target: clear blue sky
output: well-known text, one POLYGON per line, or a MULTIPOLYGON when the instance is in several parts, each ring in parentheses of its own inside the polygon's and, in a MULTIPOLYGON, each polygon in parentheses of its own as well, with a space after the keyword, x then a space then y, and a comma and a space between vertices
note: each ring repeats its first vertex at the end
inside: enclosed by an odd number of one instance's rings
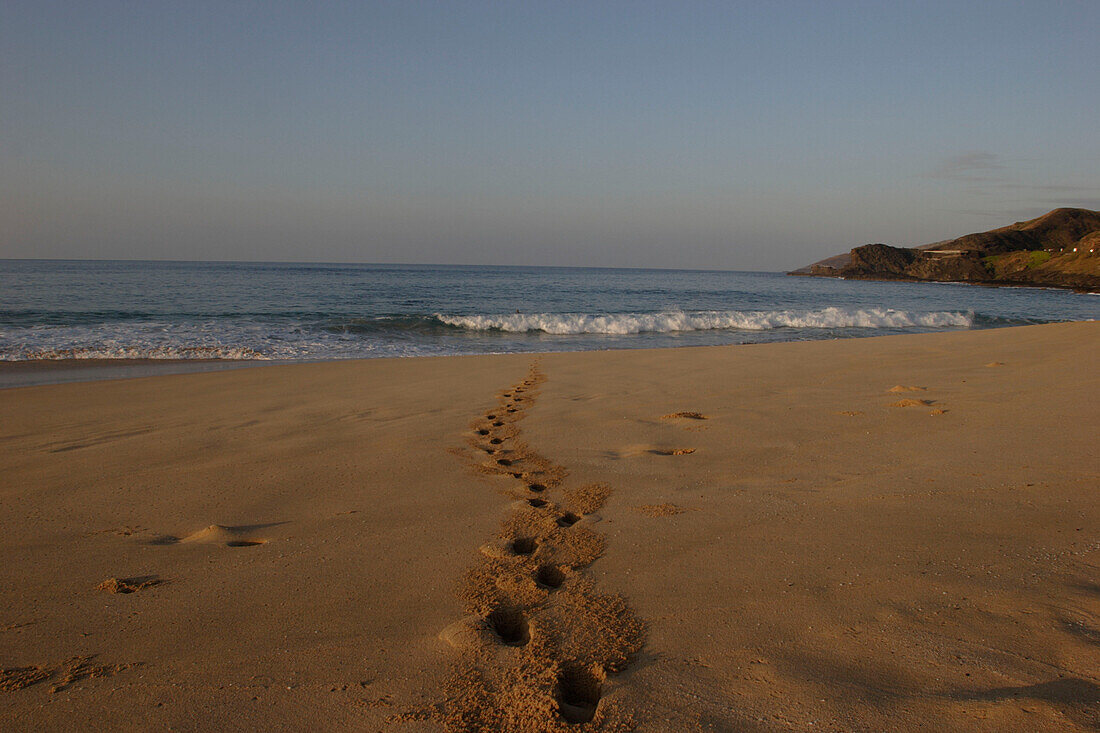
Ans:
POLYGON ((807 2, 301 2, 63 2, 0 1, 0 257, 228 259, 786 269, 871 241, 915 245, 1011 223, 1062 205, 1100 208, 1100 2, 807 2))

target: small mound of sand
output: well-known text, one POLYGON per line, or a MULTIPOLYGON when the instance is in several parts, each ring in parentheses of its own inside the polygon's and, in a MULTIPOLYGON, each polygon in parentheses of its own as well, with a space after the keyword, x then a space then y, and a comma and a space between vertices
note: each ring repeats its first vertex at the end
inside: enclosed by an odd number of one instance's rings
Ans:
POLYGON ((696 448, 678 448, 670 450, 668 455, 674 455, 674 456, 691 454, 695 452, 696 448))
POLYGON ((857 416, 864 414, 862 411, 850 410, 841 411, 836 414, 852 417, 857 416))
POLYGON ((946 413, 946 410, 937 408, 929 412, 930 416, 934 416, 941 415, 946 413))
POLYGON ((686 512, 687 510, 673 503, 663 503, 665 504, 647 505, 642 505, 634 507, 635 510, 648 516, 653 517, 667 517, 677 515, 686 512))
POLYGON ((231 547, 249 547, 261 545, 266 543, 267 539, 258 539, 250 536, 252 530, 270 525, 236 526, 227 526, 214 524, 179 540, 180 543, 195 544, 220 544, 231 547))
POLYGON ((664 415, 661 419, 665 420, 680 419, 705 420, 709 418, 706 416, 698 412, 690 411, 685 411, 683 412, 677 412, 664 415))
POLYGON ((1006 365, 1002 362, 997 361, 993 361, 985 364, 986 367, 998 367, 1006 365))
POLYGON ((888 390, 888 391, 892 393, 899 393, 915 391, 926 391, 926 387, 914 386, 896 385, 888 390))
POLYGON ((892 403, 891 407, 902 407, 925 406, 932 404, 932 402, 928 400, 921 400, 908 398, 892 403))

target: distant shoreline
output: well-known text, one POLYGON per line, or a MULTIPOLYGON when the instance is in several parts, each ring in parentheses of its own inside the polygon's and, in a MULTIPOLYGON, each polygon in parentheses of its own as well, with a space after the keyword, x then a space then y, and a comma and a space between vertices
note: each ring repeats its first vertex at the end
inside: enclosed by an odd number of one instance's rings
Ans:
POLYGON ((1025 289, 1067 291, 1082 294, 1100 294, 1100 285, 1089 287, 1078 287, 1053 283, 1043 283, 1027 284, 1016 281, 999 280, 983 281, 951 280, 939 280, 915 278, 858 276, 854 275, 837 275, 819 274, 806 271, 789 271, 786 275, 795 277, 818 278, 841 280, 861 280, 865 281, 928 284, 944 284, 977 286, 995 288, 1025 289))
MULTIPOLYGON (((49 359, 14 361, 0 361, 0 390, 71 383, 94 382, 173 375, 195 374, 251 368, 314 364, 445 359, 460 359, 503 356, 525 356, 533 358, 549 355, 575 353, 621 353, 694 349, 719 349, 736 347, 763 346, 781 343, 803 343, 894 338, 920 334, 870 334, 839 339, 818 339, 757 343, 753 342, 712 345, 695 345, 598 349, 594 350, 482 353, 291 360, 245 359, 49 359)), ((957 332, 1031 328, 1035 325, 1015 325, 983 328, 956 329, 957 332)), ((1061 321, 1055 323, 1089 323, 1093 321, 1061 321)))

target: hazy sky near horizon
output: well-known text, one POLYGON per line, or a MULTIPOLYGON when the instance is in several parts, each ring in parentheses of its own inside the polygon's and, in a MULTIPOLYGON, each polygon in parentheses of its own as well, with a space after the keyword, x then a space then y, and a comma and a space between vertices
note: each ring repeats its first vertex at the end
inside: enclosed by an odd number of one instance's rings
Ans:
POLYGON ((1061 206, 1100 207, 1100 2, 779 2, 154 2, 68 2, 3 0, 0 11, 0 257, 268 260, 704 268, 787 270, 869 241, 911 246, 1004 225, 1061 206))

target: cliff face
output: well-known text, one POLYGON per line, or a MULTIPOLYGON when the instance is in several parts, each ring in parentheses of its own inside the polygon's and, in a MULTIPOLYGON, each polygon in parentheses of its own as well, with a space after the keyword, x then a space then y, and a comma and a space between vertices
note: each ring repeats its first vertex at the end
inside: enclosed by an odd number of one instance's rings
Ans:
POLYGON ((868 279, 964 282, 992 284, 1061 287, 1100 292, 1100 212, 1082 209, 1057 209, 1038 218, 987 232, 966 235, 956 239, 915 248, 903 248, 880 244, 869 244, 854 248, 847 256, 836 256, 788 274, 868 279))

